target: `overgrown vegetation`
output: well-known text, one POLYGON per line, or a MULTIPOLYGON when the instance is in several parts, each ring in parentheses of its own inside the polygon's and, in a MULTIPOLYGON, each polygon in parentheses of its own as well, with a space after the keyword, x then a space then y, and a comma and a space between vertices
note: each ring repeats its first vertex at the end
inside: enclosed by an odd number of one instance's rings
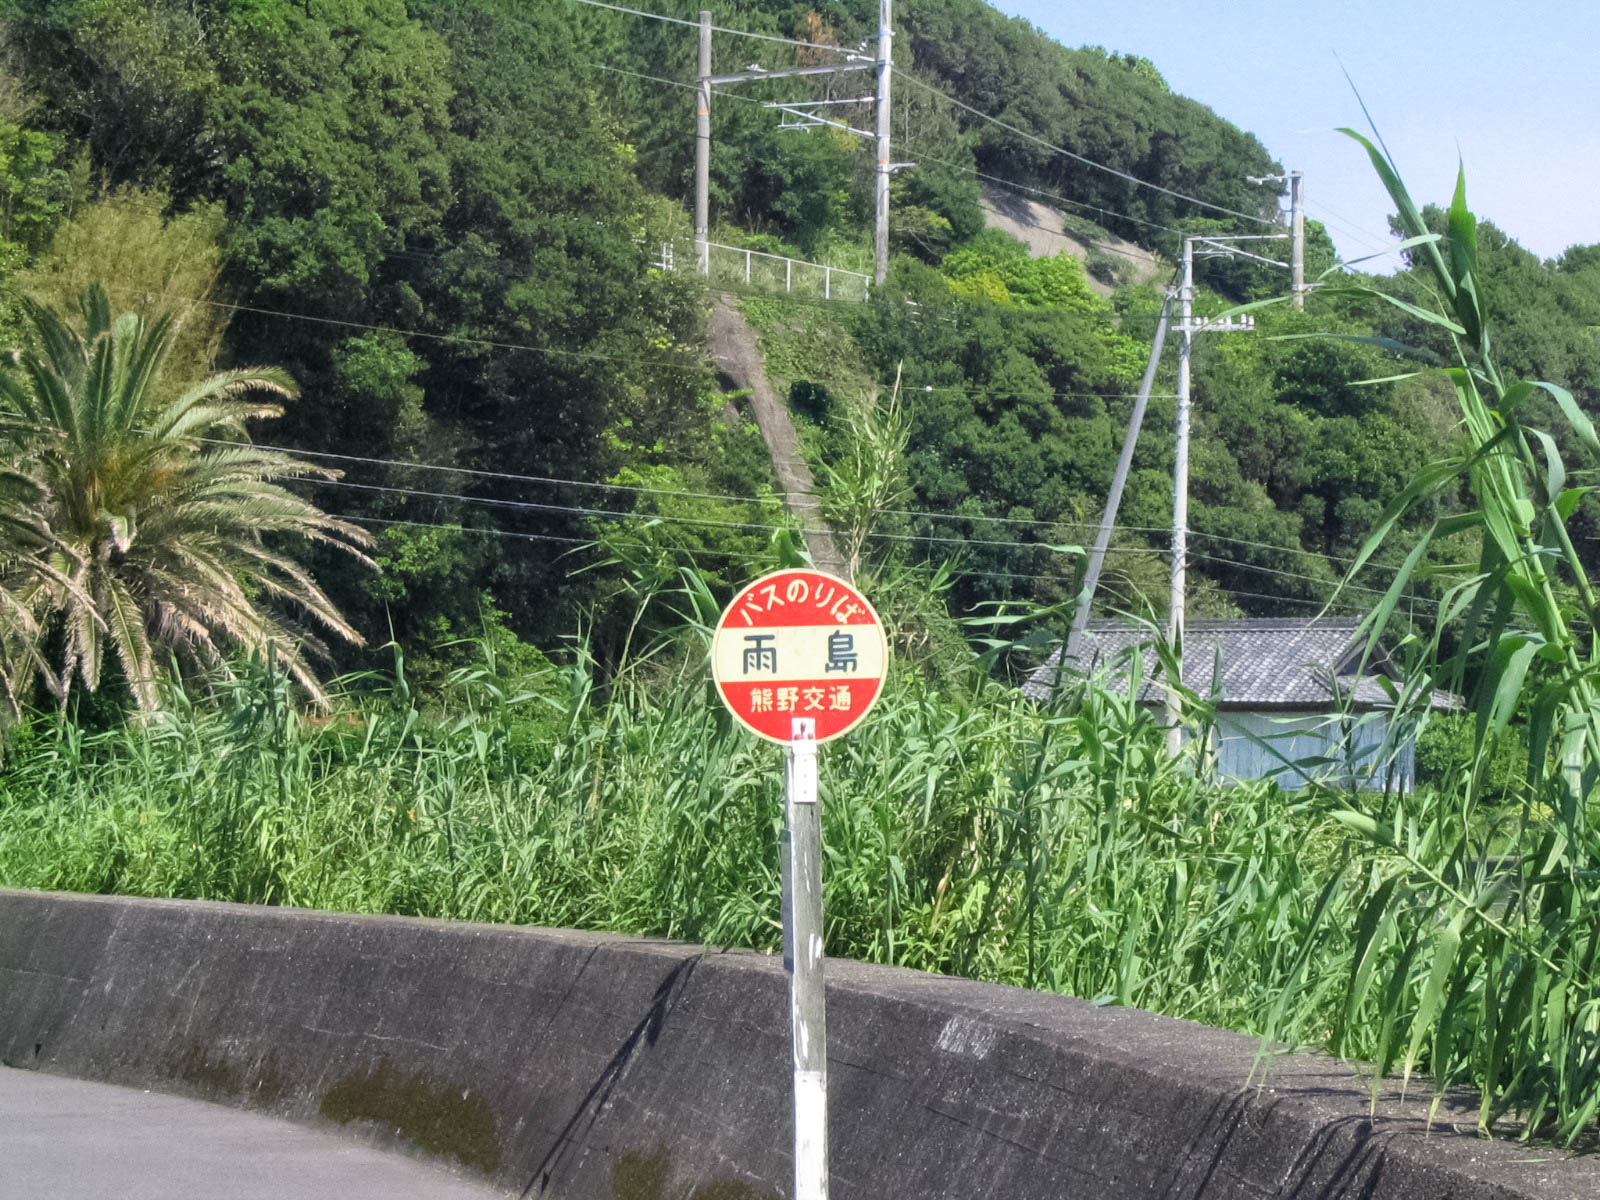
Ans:
MULTIPOLYGON (((1435 943, 1461 932, 1471 913, 1530 951, 1519 969, 1535 972, 1557 934, 1520 900, 1542 886, 1523 875, 1519 853, 1560 834, 1562 818, 1537 804, 1477 814, 1464 824, 1459 790, 1392 798, 1370 821, 1353 816, 1348 793, 1320 787, 1286 793, 1269 781, 1222 788, 1168 757, 1150 709, 1125 695, 1071 680, 1054 705, 1036 706, 977 669, 936 680, 902 664, 869 724, 827 752, 822 774, 829 953, 1046 989, 1166 1013, 1385 1062, 1404 1047, 1405 1065, 1485 1089, 1485 1126, 1574 1140, 1590 1125, 1600 1077, 1586 1067, 1592 1006, 1576 977, 1559 1025, 1502 1016, 1479 1034, 1479 987, 1504 980, 1506 959, 1465 961, 1441 998, 1435 943), (1488 1056, 1468 1043, 1493 1037, 1488 1056)), ((257 665, 198 701, 177 690, 149 725, 93 732, 60 716, 36 716, 18 734, 14 764, 0 784, 0 881, 8 885, 244 901, 616 930, 775 951, 780 935, 777 847, 782 815, 779 751, 740 732, 708 698, 703 627, 684 630, 608 678, 581 642, 563 665, 506 663, 492 638, 429 699, 411 689, 399 660, 385 677, 355 679, 327 718, 300 717, 283 677, 257 665)), ((1189 719, 1204 723, 1207 705, 1190 696, 1189 719)))
MULTIPOLYGON (((687 240, 689 32, 616 13, 494 0, 11 0, 0 12, 0 331, 17 354, 0 393, 16 471, 0 472, 0 514, 21 541, 0 565, 0 646, 17 724, 0 777, 0 883, 610 928, 769 949, 778 944, 776 751, 737 734, 707 695, 704 625, 729 587, 792 550, 765 449, 708 362, 703 283, 656 260, 687 240), (296 614, 331 632, 338 682, 324 688, 296 614), (79 329, 52 319, 95 282, 79 329)), ((901 15, 897 125, 919 167, 895 175, 891 279, 861 304, 773 294, 742 301, 796 413, 840 544, 890 623, 898 665, 880 713, 825 760, 829 952, 1155 1008, 1478 1088, 1483 1127, 1578 1143, 1600 1113, 1600 865, 1595 623, 1600 507, 1581 473, 1600 470, 1600 250, 1585 246, 1542 264, 1464 205, 1417 209, 1380 153, 1409 260, 1394 278, 1331 271, 1302 314, 1262 307, 1255 336, 1201 339, 1195 360, 1191 612, 1287 614, 1358 605, 1395 644, 1397 738, 1420 726, 1432 784, 1411 796, 1215 785, 1201 764, 1170 760, 1144 707, 1077 680, 1050 706, 1025 703, 1011 686, 1058 626, 1111 466, 1161 302, 1159 284, 1124 281, 1103 246, 1114 232, 1171 257, 1174 231, 1238 232, 1173 192, 1232 209, 1254 231, 1276 199, 1245 176, 1278 173, 1262 146, 1167 86, 1146 60, 1064 48, 972 0, 920 0, 901 15), (1090 258, 1036 257, 986 220, 977 170, 1064 197, 1090 258), (995 132, 933 88, 1032 132, 1041 141, 995 132), (1055 145, 1169 188, 1072 168, 1055 145), (1464 716, 1426 715, 1437 689, 1468 697, 1464 716)), ((781 133, 762 104, 716 99, 712 182, 719 241, 859 270, 868 260, 869 156, 847 135, 781 133)), ((1136 454, 1101 602, 1160 614, 1172 462, 1154 436, 1136 454)), ((828 45, 854 45, 876 19, 870 4, 738 0, 727 23, 828 45)), ((1274 264, 1210 260, 1195 305, 1202 316, 1282 291, 1274 264)), ((817 95, 794 79, 755 82, 754 101, 817 95)), ((818 51, 763 43, 765 66, 801 65, 818 51)), ((1331 243, 1312 225, 1312 271, 1333 267, 1331 243)), ((747 62, 749 46, 718 35, 717 61, 747 62)), ((1172 418, 1164 374, 1146 428, 1172 418)))
MULTIPOLYGON (((570 665, 512 677, 490 654, 453 674, 437 710, 425 707, 399 672, 365 681, 329 718, 300 718, 281 679, 258 667, 199 704, 179 695, 147 728, 88 733, 72 722, 41 716, 26 728, 0 794, 0 878, 12 885, 235 900, 619 930, 774 950, 780 933, 776 846, 783 815, 778 751, 740 732, 708 701, 701 654, 672 663, 644 658, 605 688, 580 645, 570 665)), ((1319 911, 1319 893, 1348 854, 1331 822, 1307 843, 1330 797, 1286 793, 1266 784, 1219 790, 1168 761, 1148 711, 1126 697, 1087 688, 1044 710, 976 674, 941 688, 901 668, 870 724, 826 753, 823 774, 829 953, 1040 987, 1320 1044, 1333 1031, 1350 945, 1348 903, 1319 911)))
MULTIPOLYGON (((1450 807, 1424 801, 1334 814, 1392 859, 1361 910, 1347 1007, 1353 1015, 1368 992, 1391 995, 1417 987, 1418 1006, 1408 1028, 1387 1016, 1373 1058, 1381 1072, 1400 1065, 1408 1076, 1426 1047, 1436 1090, 1470 1079, 1483 1090, 1480 1121, 1487 1127, 1510 1106, 1522 1109, 1534 1129, 1550 1129, 1569 1142, 1594 1123, 1600 1104, 1600 830, 1595 785, 1600 776, 1600 698, 1595 691, 1600 644, 1594 633, 1597 594, 1567 525, 1588 489, 1569 485, 1568 467, 1554 434, 1537 427, 1530 401, 1541 393, 1552 401, 1583 472, 1600 469, 1600 436, 1569 392, 1553 383, 1503 376, 1479 282, 1478 222, 1468 207, 1463 169, 1442 232, 1435 232, 1412 200, 1387 152, 1361 138, 1396 207, 1399 225, 1434 286, 1431 305, 1411 312, 1449 344, 1451 355, 1442 373, 1455 392, 1464 444, 1457 455, 1437 460, 1415 476, 1378 523, 1356 563, 1390 539, 1399 517, 1462 485, 1472 499, 1466 513, 1437 520, 1410 547, 1405 564, 1368 620, 1373 645, 1434 535, 1472 529, 1482 541, 1475 569, 1451 590, 1399 698, 1401 707, 1423 704, 1438 686, 1469 695, 1475 721, 1471 766, 1450 807), (1528 722, 1527 790, 1513 814, 1488 823, 1478 818, 1495 753, 1515 716, 1528 722), (1489 856, 1502 837, 1512 853, 1498 865, 1489 856)), ((1348 1020, 1334 1042, 1345 1045, 1348 1020)))

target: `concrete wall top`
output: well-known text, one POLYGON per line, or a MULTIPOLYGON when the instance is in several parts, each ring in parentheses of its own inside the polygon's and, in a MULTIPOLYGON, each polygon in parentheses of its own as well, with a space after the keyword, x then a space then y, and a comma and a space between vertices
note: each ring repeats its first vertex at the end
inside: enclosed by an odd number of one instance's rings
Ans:
MULTIPOLYGON (((194 1095, 313 1123, 331 1123, 373 1141, 452 1161, 521 1194, 573 1200, 764 1200, 788 1195, 790 1095, 786 978, 777 959, 618 936, 213 904, 0 891, 0 1060, 8 1065, 194 1095)), ((1442 1113, 1429 1130, 1425 1103, 1385 1095, 1373 1116, 1365 1083, 1351 1065, 1307 1053, 1260 1059, 1259 1041, 1186 1022, 1013 989, 831 959, 828 979, 832 1195, 841 1200, 1043 1200, 1047 1198, 1467 1200, 1597 1200, 1600 1162, 1470 1137, 1474 1114, 1442 1113)))

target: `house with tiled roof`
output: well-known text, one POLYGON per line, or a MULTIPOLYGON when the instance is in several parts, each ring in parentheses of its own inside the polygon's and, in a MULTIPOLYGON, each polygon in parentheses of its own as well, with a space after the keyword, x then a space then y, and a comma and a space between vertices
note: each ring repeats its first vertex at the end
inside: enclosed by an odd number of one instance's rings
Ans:
MULTIPOLYGON (((1406 740, 1386 763, 1379 758, 1389 732, 1390 698, 1379 677, 1398 675, 1381 652, 1363 661, 1366 639, 1358 636, 1357 618, 1252 618, 1189 621, 1185 632, 1182 685, 1202 697, 1215 697, 1215 724, 1209 746, 1219 777, 1230 782, 1272 777, 1284 788, 1299 788, 1311 779, 1358 781, 1362 787, 1410 790, 1414 779, 1414 746, 1406 740)), ((1022 692, 1044 702, 1062 682, 1089 675, 1114 688, 1127 688, 1133 653, 1141 654, 1140 701, 1159 710, 1168 694, 1155 648, 1158 635, 1151 628, 1121 621, 1097 620, 1063 653, 1059 650, 1031 675, 1022 692)), ((1455 707, 1451 698, 1440 693, 1431 698, 1435 708, 1455 707)))

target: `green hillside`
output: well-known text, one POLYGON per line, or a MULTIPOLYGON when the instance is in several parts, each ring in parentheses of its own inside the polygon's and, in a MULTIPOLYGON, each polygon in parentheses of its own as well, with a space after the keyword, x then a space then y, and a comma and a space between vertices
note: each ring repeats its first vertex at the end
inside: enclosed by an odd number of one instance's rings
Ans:
MULTIPOLYGON (((332 594, 374 641, 393 634, 419 651, 479 627, 485 596, 518 634, 548 644, 589 609, 607 629, 632 576, 693 563, 726 581, 758 566, 774 519, 770 473, 751 428, 726 420, 703 340, 704 291, 693 274, 656 269, 660 244, 684 239, 692 153, 693 29, 569 2, 13 0, 6 12, 4 268, 11 286, 63 299, 97 276, 122 306, 189 304, 192 362, 281 364, 305 396, 256 437, 324 455, 345 477, 309 492, 325 509, 368 522, 383 574, 318 559, 332 594)), ((841 459, 867 398, 901 379, 902 499, 856 515, 872 559, 958 563, 958 611, 1001 596, 1057 601, 1072 591, 1076 561, 1046 547, 1082 541, 1098 513, 1161 297, 1091 249, 1114 234, 1173 259, 1182 232, 1256 230, 1277 212, 1277 186, 1246 181, 1281 169, 1253 137, 1169 89, 1148 61, 1065 47, 973 0, 901 5, 895 131, 913 167, 894 176, 892 281, 867 305, 822 307, 773 298, 754 311, 825 476, 841 459), (984 190, 1049 202, 1091 250, 1087 260, 1029 260, 1014 240, 987 230, 984 190)), ((1400 373, 1381 344, 1280 339, 1310 330, 1428 343, 1404 312, 1315 297, 1305 316, 1268 309, 1255 336, 1199 339, 1194 493, 1196 612, 1315 612, 1387 502, 1451 432, 1450 404, 1435 382, 1362 383, 1400 373)), ((871 166, 864 141, 834 130, 785 131, 766 101, 860 93, 863 76, 753 82, 714 102, 713 215, 717 239, 859 269, 869 263, 871 166)), ((1501 349, 1519 368, 1566 384, 1592 404, 1600 269, 1584 249, 1542 264, 1494 231, 1485 240, 1488 299, 1512 312, 1501 349)), ((1170 483, 1170 379, 1162 379, 1141 446, 1108 581, 1107 603, 1159 610, 1170 483)), ((815 62, 783 39, 854 46, 873 33, 873 4, 740 3, 718 13, 719 24, 781 39, 714 38, 718 70, 815 62)), ((1204 259, 1202 311, 1277 292, 1285 281, 1269 267, 1204 259)), ((1313 274, 1332 265, 1332 246, 1313 222, 1308 252, 1313 274)), ((1402 295, 1416 286, 1405 272, 1376 285, 1402 295)), ((1356 582, 1380 587, 1383 562, 1356 582)))

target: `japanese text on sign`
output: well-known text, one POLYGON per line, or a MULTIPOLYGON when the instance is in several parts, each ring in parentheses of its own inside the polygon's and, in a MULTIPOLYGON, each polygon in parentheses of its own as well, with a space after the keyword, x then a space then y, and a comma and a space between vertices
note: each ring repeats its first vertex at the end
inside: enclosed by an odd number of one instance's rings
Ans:
POLYGON ((812 719, 818 742, 840 735, 861 720, 879 697, 888 661, 887 639, 880 621, 865 598, 847 583, 816 571, 792 569, 765 576, 742 589, 725 611, 711 641, 713 673, 723 702, 746 727, 769 740, 789 742, 795 720, 812 719))

